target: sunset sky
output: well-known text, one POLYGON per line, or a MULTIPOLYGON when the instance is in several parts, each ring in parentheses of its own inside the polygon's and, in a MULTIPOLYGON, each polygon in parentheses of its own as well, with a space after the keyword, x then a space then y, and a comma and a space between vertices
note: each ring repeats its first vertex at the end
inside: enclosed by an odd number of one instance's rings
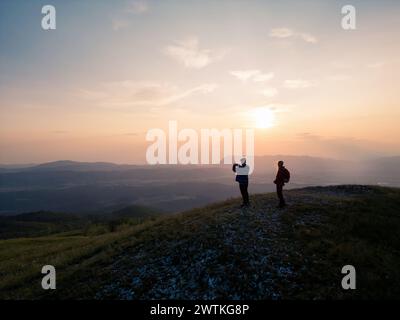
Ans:
POLYGON ((151 143, 145 141, 146 132, 152 128, 167 128, 169 120, 177 120, 179 128, 254 128, 256 132, 256 155, 279 154, 306 155, 348 159, 359 159, 400 154, 400 1, 359 0, 343 1, 300 0, 284 1, 223 0, 181 1, 166 0, 88 1, 38 1, 6 0, 0 2, 0 163, 35 163, 65 159, 84 161, 109 161, 119 163, 144 163, 146 147, 151 143), (41 28, 41 7, 47 4, 53 4, 57 11, 57 30, 45 31, 41 28), (341 7, 347 4, 354 5, 357 15, 357 30, 344 30, 341 26, 341 7))

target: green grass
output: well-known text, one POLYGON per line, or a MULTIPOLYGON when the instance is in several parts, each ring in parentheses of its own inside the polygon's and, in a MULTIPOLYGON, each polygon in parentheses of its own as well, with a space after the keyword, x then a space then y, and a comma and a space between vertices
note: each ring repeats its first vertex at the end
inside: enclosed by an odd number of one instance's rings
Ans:
MULTIPOLYGON (((205 252, 212 251, 216 254, 215 258, 201 265, 203 275, 195 281, 199 295, 211 291, 210 285, 202 281, 205 276, 220 277, 231 287, 224 291, 220 288, 214 289, 218 297, 231 297, 229 292, 235 292, 242 297, 254 299, 271 298, 264 290, 270 286, 283 299, 353 299, 400 298, 400 189, 369 187, 359 192, 351 187, 329 187, 292 190, 287 192, 289 207, 281 212, 275 209, 276 199, 274 194, 252 195, 253 209, 243 211, 238 208, 239 200, 235 199, 167 217, 163 217, 136 224, 123 223, 112 229, 102 229, 101 225, 94 225, 89 228, 41 237, 0 240, 0 299, 92 299, 106 286, 116 281, 123 287, 129 288, 132 277, 143 267, 159 268, 153 262, 160 258, 170 258, 170 265, 182 271, 182 279, 191 278, 190 274, 184 274, 205 252), (357 271, 357 290, 344 291, 340 286, 342 265, 353 264, 357 271), (46 264, 55 265, 57 272, 57 290, 41 290, 41 267, 46 264), (289 266, 296 271, 292 276, 280 276, 272 265, 289 266), (250 280, 256 274, 264 286, 258 293, 250 280), (272 252, 267 262, 262 263, 263 252, 272 252), (232 243, 226 243, 227 235, 231 235, 232 243), (123 268, 121 273, 115 272, 116 268, 123 268), (268 277, 274 280, 270 285, 268 277)), ((150 272, 135 291, 138 296, 147 297, 162 281, 150 272)), ((122 298, 117 290, 101 296, 105 298, 122 298)), ((168 281, 169 275, 162 276, 168 281)))
POLYGON ((1 279, 0 286, 0 299, 28 299, 45 297, 50 298, 59 298, 58 292, 63 298, 74 297, 85 298, 87 292, 93 293, 101 283, 93 281, 97 276, 107 274, 100 266, 109 265, 112 261, 112 257, 128 244, 132 246, 135 242, 135 235, 140 234, 141 230, 147 227, 153 223, 149 221, 136 226, 126 226, 115 232, 107 232, 100 235, 93 235, 85 236, 83 232, 71 233, 43 237, 11 239, 0 241, 0 275, 1 279), (47 264, 56 266, 58 290, 44 292, 41 288, 41 268, 47 264))
POLYGON ((299 204, 292 207, 285 216, 286 233, 294 238, 298 249, 302 253, 295 263, 304 263, 304 258, 308 257, 305 271, 297 281, 304 283, 304 288, 293 296, 300 298, 330 298, 381 299, 400 298, 400 190, 396 189, 373 187, 371 194, 356 195, 351 197, 333 196, 322 196, 323 203, 299 204), (357 272, 357 290, 344 291, 339 286, 319 286, 320 283, 337 283, 338 273, 342 266, 347 264, 354 265, 357 272), (318 212, 322 219, 321 223, 305 225, 298 225, 297 220, 302 216, 314 211, 318 212))
POLYGON ((102 233, 117 231, 121 225, 135 225, 153 219, 162 214, 159 210, 147 207, 136 205, 132 205, 110 213, 94 214, 72 214, 55 212, 41 211, 21 214, 14 216, 0 216, 0 239, 6 239, 28 237, 49 236, 53 234, 73 231, 78 232, 82 231, 86 235, 98 235, 102 233))

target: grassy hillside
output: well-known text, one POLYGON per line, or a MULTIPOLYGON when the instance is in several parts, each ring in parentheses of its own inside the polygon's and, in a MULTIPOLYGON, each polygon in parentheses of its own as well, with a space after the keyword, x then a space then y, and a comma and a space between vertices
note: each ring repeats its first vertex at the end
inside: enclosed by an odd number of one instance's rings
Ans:
POLYGON ((76 214, 41 211, 28 213, 24 213, 13 216, 0 216, 0 239, 5 239, 27 237, 48 236, 52 234, 70 231, 80 232, 86 235, 90 235, 104 233, 112 231, 122 224, 128 224, 130 225, 139 224, 149 219, 154 218, 162 214, 159 210, 152 208, 136 205, 132 205, 109 213, 97 214, 76 214))
POLYGON ((149 298, 202 299, 226 298, 231 299, 261 299, 400 298, 400 209, 400 189, 363 186, 334 186, 309 188, 287 191, 288 208, 281 210, 276 208, 275 194, 252 195, 252 209, 239 209, 240 200, 236 199, 167 217, 162 217, 135 225, 120 224, 112 230, 89 234, 79 230, 43 237, 0 240, 0 299, 93 299, 145 299, 149 298), (45 291, 40 288, 41 277, 40 270, 45 263, 55 265, 57 272, 57 290, 45 291), (354 265, 357 271, 357 290, 344 291, 341 287, 341 267, 347 264, 354 265))

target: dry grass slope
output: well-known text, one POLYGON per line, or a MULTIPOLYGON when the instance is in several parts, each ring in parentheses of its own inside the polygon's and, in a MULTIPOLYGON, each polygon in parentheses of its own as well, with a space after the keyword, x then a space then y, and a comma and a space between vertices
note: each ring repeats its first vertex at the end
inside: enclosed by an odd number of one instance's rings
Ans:
POLYGON ((240 210, 238 198, 133 226, 122 225, 116 230, 98 235, 84 235, 78 232, 73 232, 44 237, 7 240, 0 241, 0 277, 0 298, 5 299, 180 299, 213 299, 217 298, 238 299, 341 299, 400 298, 400 235, 400 189, 363 186, 334 186, 309 188, 287 191, 289 207, 283 210, 275 208, 276 203, 275 194, 252 195, 252 208, 240 210), (40 288, 40 269, 43 264, 54 264, 57 270, 57 290, 45 291, 40 288), (344 291, 341 287, 341 267, 347 264, 355 265, 357 272, 357 290, 344 291))

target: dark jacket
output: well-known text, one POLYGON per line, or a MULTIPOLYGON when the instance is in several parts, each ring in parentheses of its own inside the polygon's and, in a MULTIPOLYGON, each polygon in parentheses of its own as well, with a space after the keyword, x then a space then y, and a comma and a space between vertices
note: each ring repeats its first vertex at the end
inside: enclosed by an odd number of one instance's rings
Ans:
MULTIPOLYGON (((238 175, 237 173, 236 178, 236 182, 238 182, 240 184, 248 184, 248 175, 238 175)), ((236 171, 236 167, 239 167, 244 168, 246 165, 246 163, 242 164, 244 165, 234 164, 233 163, 232 169, 235 173, 236 171)))
POLYGON ((278 185, 282 185, 283 186, 285 184, 284 179, 285 179, 285 175, 284 173, 285 167, 283 166, 279 168, 274 183, 278 185))

